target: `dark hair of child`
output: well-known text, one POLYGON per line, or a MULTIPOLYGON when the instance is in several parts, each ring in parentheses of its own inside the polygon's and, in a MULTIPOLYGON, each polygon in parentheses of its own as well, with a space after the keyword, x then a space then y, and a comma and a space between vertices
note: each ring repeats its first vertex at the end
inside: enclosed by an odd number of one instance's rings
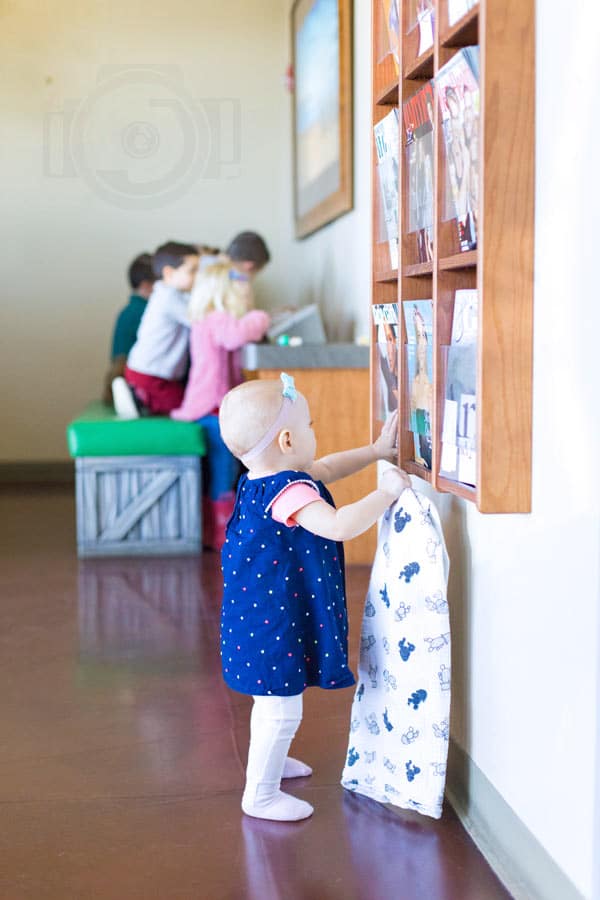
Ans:
POLYGON ((145 281, 153 282, 156 280, 152 266, 152 256, 148 253, 143 253, 134 259, 128 270, 128 278, 131 288, 135 290, 145 281))
POLYGON ((256 266, 261 267, 267 264, 270 260, 270 254, 267 245, 261 236, 254 232, 248 231, 239 234, 232 240, 226 250, 227 256, 234 262, 253 262, 256 266))
POLYGON ((197 249, 194 245, 180 243, 173 241, 169 241, 158 248, 155 252, 152 259, 152 266, 154 273, 157 278, 161 278, 164 267, 169 266, 175 268, 179 268, 182 264, 186 256, 194 256, 198 255, 197 249))

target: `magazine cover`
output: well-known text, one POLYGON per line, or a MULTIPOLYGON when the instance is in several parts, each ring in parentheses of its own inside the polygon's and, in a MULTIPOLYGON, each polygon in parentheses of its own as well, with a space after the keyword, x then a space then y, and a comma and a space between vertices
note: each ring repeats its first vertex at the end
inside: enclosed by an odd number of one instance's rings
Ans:
POLYGON ((390 253, 390 263, 392 269, 398 269, 398 190, 399 168, 398 156, 399 150, 399 116, 398 111, 395 107, 390 113, 374 126, 374 130, 380 195, 390 253))
POLYGON ((408 214, 408 233, 416 233, 417 239, 418 262, 424 262, 433 259, 434 174, 434 102, 433 81, 427 83, 403 104, 403 122, 407 179, 406 183, 408 214))
POLYGON ((403 311, 407 337, 407 383, 410 417, 410 428, 414 437, 415 461, 430 469, 432 464, 432 434, 431 430, 433 395, 433 305, 431 300, 403 301, 403 311))
POLYGON ((398 303, 374 304, 372 308, 373 321, 377 330, 376 338, 377 342, 378 374, 376 386, 376 407, 379 419, 384 422, 389 415, 398 408, 398 352, 399 330, 398 303))
POLYGON ((389 48, 394 60, 396 71, 399 72, 399 31, 400 33, 398 0, 382 0, 384 19, 387 28, 389 44, 389 48))
POLYGON ((478 190, 479 176, 479 112, 480 104, 478 78, 479 64, 479 47, 468 47, 460 50, 438 73, 436 77, 446 155, 447 185, 447 216, 457 218, 458 235, 461 252, 477 247, 478 190))
POLYGON ((476 290, 462 290, 455 293, 451 344, 448 348, 442 436, 442 448, 440 466, 440 474, 457 481, 475 486, 477 461, 476 448, 477 420, 477 352, 478 296, 476 290))

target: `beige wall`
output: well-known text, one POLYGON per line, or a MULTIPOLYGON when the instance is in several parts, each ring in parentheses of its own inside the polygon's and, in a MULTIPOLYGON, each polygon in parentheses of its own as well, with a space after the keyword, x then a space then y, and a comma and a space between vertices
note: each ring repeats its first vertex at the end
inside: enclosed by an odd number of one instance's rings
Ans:
MULTIPOLYGON (((354 207, 352 211, 299 242, 296 247, 293 262, 298 301, 304 303, 320 299, 328 336, 333 340, 352 340, 356 337, 368 334, 368 313, 371 286, 370 280, 371 204, 370 188, 371 154, 371 13, 369 0, 358 0, 354 4, 353 48, 354 52, 354 207)), ((290 8, 293 0, 288 0, 290 8)))
POLYGON ((282 81, 287 59, 287 10, 281 0, 230 0, 225 4, 124 0, 95 4, 55 0, 46 6, 32 0, 0 5, 0 51, 3 71, 0 155, 3 184, 2 220, 2 381, 0 461, 66 459, 64 427, 69 418, 98 393, 107 357, 111 325, 128 292, 123 272, 136 252, 153 249, 166 238, 224 243, 240 228, 256 228, 266 236, 275 261, 261 277, 260 289, 267 305, 287 298, 292 237, 289 192, 289 96, 282 81), (84 144, 73 166, 61 149, 70 111, 77 111, 71 130, 71 153, 77 155, 79 137, 84 144), (228 116, 232 98, 240 120, 240 152, 232 148, 228 116), (203 114, 222 110, 223 124, 207 127, 203 114), (165 187, 181 191, 162 206, 158 201, 165 187), (116 182, 110 171, 123 171, 133 184, 116 182), (221 158, 234 162, 218 165, 217 138, 222 137, 221 158), (141 133, 134 128, 137 121, 151 123, 141 133))
POLYGON ((257 284, 259 299, 268 307, 321 301, 330 339, 348 339, 367 332, 370 216, 369 186, 370 4, 355 4, 355 210, 303 241, 293 239, 291 176, 291 102, 282 77, 290 57, 289 0, 231 0, 226 4, 127 0, 78 4, 55 0, 46 7, 32 0, 0 5, 0 53, 4 64, 0 154, 3 188, 2 242, 3 256, 2 300, 3 376, 0 462, 66 459, 64 424, 100 391, 114 316, 128 295, 124 273, 131 257, 169 238, 223 244, 240 228, 254 228, 266 235, 274 259, 257 284), (232 109, 239 123, 239 150, 232 137, 232 109))

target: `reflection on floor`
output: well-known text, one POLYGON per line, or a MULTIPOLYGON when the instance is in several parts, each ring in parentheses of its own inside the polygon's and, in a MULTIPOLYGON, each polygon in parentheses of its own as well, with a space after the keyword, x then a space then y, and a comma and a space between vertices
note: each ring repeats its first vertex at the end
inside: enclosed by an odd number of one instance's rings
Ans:
MULTIPOLYGON (((447 806, 441 822, 391 810, 344 791, 339 784, 347 738, 351 691, 307 691, 304 719, 293 752, 314 766, 315 774, 292 788, 317 809, 312 820, 290 825, 249 820, 239 809, 248 736, 249 699, 226 690, 219 673, 218 634, 221 577, 216 554, 195 559, 75 560, 72 495, 60 489, 4 491, 0 498, 0 595, 0 675, 2 686, 2 735, 0 741, 0 797, 6 811, 0 837, 0 898, 66 900, 73 898, 243 900, 483 900, 508 897, 447 806)), ((368 571, 360 568, 349 572, 349 602, 353 650, 356 646, 368 571)))

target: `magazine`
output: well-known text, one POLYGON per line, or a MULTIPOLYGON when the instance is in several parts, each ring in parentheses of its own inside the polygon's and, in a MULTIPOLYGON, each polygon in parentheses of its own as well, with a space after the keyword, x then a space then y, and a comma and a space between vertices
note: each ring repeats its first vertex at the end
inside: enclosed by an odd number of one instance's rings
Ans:
POLYGON ((477 424, 477 353, 478 299, 477 290, 460 290, 455 292, 451 342, 448 348, 441 450, 440 474, 466 484, 475 485, 477 462, 476 446, 477 424))
POLYGON ((480 103, 478 77, 479 71, 479 47, 467 47, 458 51, 436 76, 446 156, 447 196, 446 216, 456 218, 461 252, 476 248, 477 244, 478 197, 479 179, 479 115, 480 103))
POLYGON ((387 28, 389 43, 389 50, 394 60, 396 71, 399 72, 399 35, 400 31, 399 22, 399 13, 398 0, 382 0, 384 19, 387 28))
POLYGON ((406 188, 408 203, 407 227, 408 233, 416 233, 418 262, 433 260, 434 178, 434 101, 433 82, 429 81, 403 104, 403 121, 407 177, 406 188))
POLYGON ((411 32, 414 27, 418 25, 419 31, 419 38, 417 48, 417 56, 421 55, 433 46, 434 40, 434 6, 432 0, 408 0, 407 27, 407 32, 411 32))
POLYGON ((378 376, 376 384, 376 406, 378 417, 381 421, 385 421, 390 414, 398 408, 398 368, 399 334, 398 303, 389 303, 387 304, 373 304, 372 309, 373 321, 377 330, 376 338, 377 342, 378 376))
POLYGON ((429 469, 432 465, 432 432, 431 428, 433 405, 433 304, 431 300, 402 301, 407 338, 406 354, 407 358, 407 397, 410 414, 409 427, 413 433, 414 443, 415 461, 429 469))
POLYGON ((378 174, 381 202, 390 254, 390 264, 392 269, 398 269, 398 243, 399 227, 398 223, 399 135, 399 115, 396 107, 374 126, 378 174))
POLYGON ((475 4, 477 0, 448 0, 448 25, 450 27, 457 23, 475 4))

